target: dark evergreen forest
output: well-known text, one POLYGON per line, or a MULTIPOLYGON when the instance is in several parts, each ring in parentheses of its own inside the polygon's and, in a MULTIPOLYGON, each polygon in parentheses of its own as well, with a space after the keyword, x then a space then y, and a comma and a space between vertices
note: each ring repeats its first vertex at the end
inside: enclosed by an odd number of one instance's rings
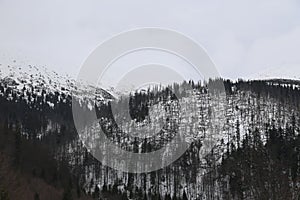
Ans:
MULTIPOLYGON (((163 169, 149 173, 138 174, 124 173, 104 166, 91 155, 81 142, 73 121, 72 110, 72 95, 65 92, 65 88, 50 92, 44 89, 26 85, 21 90, 19 84, 3 78, 0 82, 0 200, 19 198, 26 199, 61 199, 65 200, 80 199, 145 199, 154 200, 219 199, 296 200, 300 199, 300 82, 287 80, 243 81, 217 80, 195 83, 191 81, 173 85, 166 88, 155 88, 134 93, 115 101, 108 93, 100 92, 104 98, 97 100, 90 112, 96 112, 99 119, 99 125, 110 139, 120 144, 124 149, 134 152, 150 152, 158 149, 173 138, 178 128, 175 120, 180 110, 179 102, 195 112, 188 119, 194 123, 185 122, 184 128, 192 139, 190 147, 177 161, 163 169), (112 105, 117 105, 128 103, 130 108, 130 116, 137 122, 145 122, 151 111, 149 106, 160 106, 167 114, 167 122, 156 136, 146 139, 139 139, 124 135, 121 128, 130 129, 130 124, 117 124, 111 110, 112 105), (209 131, 215 132, 217 143, 203 158, 204 139, 209 131), (220 84, 224 84, 226 94, 220 94, 215 102, 209 95, 218 92, 209 90, 209 85, 220 84), (222 124, 218 117, 218 113, 223 113, 222 124), (20 174, 18 178, 12 179, 13 174, 20 174), (27 189, 24 185, 32 185, 31 189, 27 189), (192 128, 189 124, 196 124, 192 128), (20 184, 14 184, 17 180, 20 184)), ((81 102, 86 100, 78 99, 78 104, 85 110, 89 110, 88 105, 81 102)))

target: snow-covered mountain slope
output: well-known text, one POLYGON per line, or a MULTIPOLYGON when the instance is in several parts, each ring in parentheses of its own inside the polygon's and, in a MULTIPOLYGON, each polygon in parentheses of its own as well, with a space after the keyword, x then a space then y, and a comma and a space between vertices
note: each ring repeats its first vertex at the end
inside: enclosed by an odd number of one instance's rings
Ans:
MULTIPOLYGON (((183 134, 186 134, 186 138, 193 141, 187 152, 178 160, 155 174, 139 174, 132 176, 131 174, 119 172, 100 164, 94 160, 90 163, 88 153, 78 137, 67 137, 75 134, 70 106, 70 100, 71 94, 80 100, 100 98, 99 100, 113 99, 111 95, 102 89, 98 89, 100 95, 95 94, 95 88, 84 84, 79 84, 67 77, 59 75, 46 69, 32 66, 20 66, 13 64, 9 66, 0 66, 0 99, 6 104, 0 105, 3 110, 9 106, 2 114, 11 119, 20 122, 28 137, 32 134, 51 127, 49 134, 38 134, 42 141, 50 141, 56 158, 68 162, 73 170, 78 167, 83 174, 87 189, 89 189, 95 185, 101 188, 108 185, 127 186, 135 186, 142 189, 146 192, 160 193, 162 195, 170 194, 182 196, 183 191, 188 191, 190 199, 204 199, 205 193, 204 189, 209 183, 215 186, 214 190, 221 191, 221 186, 216 185, 216 179, 207 184, 204 176, 216 165, 220 164, 225 154, 241 146, 244 139, 255 132, 259 133, 262 143, 266 141, 267 135, 265 130, 270 127, 275 128, 281 128, 292 127, 295 134, 299 135, 300 120, 299 91, 299 84, 298 80, 276 79, 270 79, 262 81, 243 81, 237 82, 223 81, 227 94, 215 94, 214 98, 205 90, 205 86, 198 86, 191 90, 184 91, 179 87, 179 91, 190 94, 178 100, 180 106, 173 106, 171 101, 167 99, 160 104, 151 105, 153 109, 150 113, 153 129, 160 130, 160 123, 165 123, 157 113, 166 113, 171 110, 179 114, 179 126, 183 134), (26 102, 40 108, 46 108, 44 112, 40 109, 31 112, 22 101, 18 101, 19 98, 35 100, 26 102), (41 97, 48 95, 56 98, 38 98, 44 101, 50 101, 45 103, 32 96, 33 95, 41 97), (49 111, 48 106, 49 102, 51 105, 57 103, 57 109, 49 111), (68 103, 58 100, 67 96, 68 103), (156 188, 152 186, 150 179, 156 184, 156 188), (14 94, 8 90, 14 90, 14 94), (52 111, 56 114, 52 116, 52 111)), ((110 115, 101 119, 102 124, 96 123, 97 127, 88 127, 82 134, 83 140, 88 140, 89 145, 96 146, 97 134, 96 129, 105 127, 109 130, 113 140, 120 143, 128 149, 141 152, 155 145, 157 140, 165 138, 159 136, 153 140, 149 139, 146 148, 143 140, 132 141, 126 134, 134 128, 140 128, 132 120, 128 121, 124 120, 122 110, 115 116, 119 130, 114 125, 110 115)), ((215 195, 213 199, 223 199, 216 191, 209 191, 209 195, 215 195)), ((172 120, 168 120, 161 134, 168 134, 168 127, 172 120)), ((144 92, 142 98, 148 95, 144 92)), ((90 112, 94 110, 82 109, 90 112)))
POLYGON ((107 99, 113 99, 113 96, 109 93, 102 89, 82 83, 76 82, 76 80, 67 75, 61 75, 55 72, 44 67, 39 67, 32 65, 21 65, 14 61, 9 65, 0 65, 0 78, 2 83, 5 84, 12 89, 17 91, 21 91, 25 89, 31 90, 31 93, 35 94, 39 96, 42 95, 42 92, 49 93, 56 93, 63 94, 66 96, 72 96, 79 99, 96 99, 100 100, 107 99))
MULTIPOLYGON (((181 129, 188 139, 194 141, 190 148, 182 158, 161 171, 160 176, 169 178, 160 182, 160 186, 159 191, 164 195, 171 192, 166 187, 174 188, 176 184, 188 189, 190 194, 195 195, 190 199, 196 199, 205 192, 201 186, 206 184, 204 174, 208 173, 211 167, 212 162, 217 165, 221 163, 224 156, 234 150, 243 145, 243 141, 248 137, 253 137, 254 134, 258 134, 263 144, 265 144, 268 136, 265 129, 272 128, 276 129, 293 127, 293 131, 298 135, 300 126, 299 105, 292 96, 285 96, 290 89, 286 87, 286 84, 296 84, 287 80, 272 80, 274 81, 248 82, 243 83, 245 87, 240 86, 236 84, 230 94, 217 96, 217 98, 213 98, 208 94, 198 92, 194 91, 193 95, 179 100, 181 107, 175 107, 176 112, 179 111, 181 120, 180 125, 181 129), (192 178, 184 172, 192 169, 196 171, 192 178), (180 170, 175 173, 169 173, 173 170, 175 171, 179 165, 180 170), (176 177, 183 177, 179 182, 174 181, 176 177), (214 144, 212 145, 205 145, 206 141, 214 144), (210 154, 213 154, 213 159, 209 158, 210 154), (196 180, 193 184, 190 181, 191 179, 196 180)), ((129 177, 125 174, 115 174, 112 169, 107 176, 111 178, 106 182, 102 179, 97 179, 92 172, 85 178, 95 181, 100 185, 109 184, 113 184, 118 181, 125 182, 129 177)), ((98 136, 97 131, 101 128, 98 123, 96 127, 89 127, 82 135, 90 147, 97 146, 98 136)), ((114 135, 116 141, 121 141, 129 149, 134 149, 134 143, 128 139, 127 133, 115 129, 119 134, 114 135)), ((143 177, 137 175, 134 183, 139 187, 145 187, 147 191, 152 189, 150 185, 143 186, 143 177)), ((125 130, 133 130, 133 123, 120 120, 120 126, 125 130)), ((154 126, 159 130, 159 119, 153 118, 154 126)), ((216 191, 221 189, 216 186, 215 199, 222 199, 216 191)), ((148 139, 149 144, 154 146, 157 140, 148 139)), ((106 167, 100 168, 100 175, 105 173, 106 167)), ((139 151, 140 153, 143 148, 142 141, 140 141, 139 151)), ((165 112, 162 106, 158 112, 165 112)), ((120 163, 116 163, 116 168, 120 168, 120 163)), ((111 125, 111 120, 106 122, 111 125)), ((151 179, 149 174, 146 179, 151 179)))
MULTIPOLYGON (((228 139, 227 132, 235 132, 235 125, 239 122, 241 134, 241 138, 248 131, 254 122, 251 123, 250 117, 253 115, 257 117, 257 124, 263 124, 270 123, 277 117, 274 109, 278 104, 276 100, 270 99, 262 99, 252 92, 246 91, 236 91, 232 94, 227 96, 221 95, 216 98, 212 98, 207 94, 195 91, 188 91, 189 96, 180 100, 182 114, 180 117, 185 129, 189 126, 190 138, 198 139, 203 136, 209 129, 211 133, 209 137, 214 137, 219 143, 224 141, 231 142, 232 137, 228 139), (260 110, 256 111, 258 105, 260 110), (271 106, 274 107, 271 113, 271 106)), ((110 93, 100 88, 96 88, 82 83, 78 83, 70 77, 61 75, 44 67, 38 67, 30 65, 24 66, 20 66, 16 61, 9 65, 5 66, 0 65, 0 82, 13 90, 26 96, 22 91, 25 89, 31 93, 40 96, 45 95, 41 93, 57 93, 66 97, 68 96, 79 99, 79 101, 86 100, 88 101, 93 100, 113 100, 114 98, 110 93)), ((284 87, 300 88, 300 81, 296 80, 280 79, 269 79, 264 81, 269 85, 284 87)), ((121 121, 119 125, 129 130, 132 122, 121 121)), ((154 126, 158 126, 160 119, 155 117, 152 121, 154 126)), ((290 119, 293 112, 286 112, 285 120, 290 119)), ((161 107, 157 112, 163 113, 165 108, 161 107)), ((122 115, 116 117, 123 119, 122 113, 118 113, 122 115)), ((54 102, 46 102, 52 105, 54 102)))

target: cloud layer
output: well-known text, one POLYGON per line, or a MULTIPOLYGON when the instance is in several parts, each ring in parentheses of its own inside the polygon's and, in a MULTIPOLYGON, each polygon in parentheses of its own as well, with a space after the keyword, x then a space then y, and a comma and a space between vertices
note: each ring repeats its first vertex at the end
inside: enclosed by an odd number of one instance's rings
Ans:
MULTIPOLYGON (((300 56, 296 53, 300 51, 300 6, 297 0, 272 0, 261 1, 257 0, 241 1, 191 1, 141 1, 137 0, 127 1, 73 1, 69 0, 63 1, 56 0, 47 2, 31 0, 27 1, 0 0, 0 58, 7 57, 14 59, 26 60, 29 64, 45 65, 57 71, 66 72, 72 75, 77 75, 81 65, 93 49, 103 41, 113 35, 126 30, 141 27, 163 27, 179 31, 193 38, 204 47, 215 62, 222 76, 234 79, 240 77, 252 77, 268 68, 271 71, 281 69, 295 69, 295 66, 300 66, 300 56)), ((300 70, 295 72, 300 75, 300 70)))

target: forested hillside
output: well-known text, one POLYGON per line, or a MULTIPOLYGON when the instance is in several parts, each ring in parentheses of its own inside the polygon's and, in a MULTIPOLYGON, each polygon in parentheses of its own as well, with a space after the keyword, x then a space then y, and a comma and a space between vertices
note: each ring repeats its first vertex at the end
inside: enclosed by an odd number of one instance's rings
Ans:
POLYGON ((97 89, 97 94, 82 95, 83 88, 76 88, 73 81, 66 81, 64 85, 39 76, 24 76, 16 78, 12 75, 0 77, 0 199, 19 199, 22 193, 22 199, 83 199, 87 198, 102 199, 234 199, 299 199, 300 195, 300 82, 287 80, 243 81, 217 80, 195 83, 191 81, 173 85, 166 88, 156 88, 146 91, 141 91, 116 99, 102 89, 97 89), (81 140, 89 138, 91 146, 99 138, 95 128, 101 128, 110 139, 128 151, 143 153, 157 150, 170 141, 179 129, 191 143, 189 148, 178 160, 167 167, 154 172, 138 174, 124 173, 104 166, 91 155, 81 140), (130 115, 138 126, 148 123, 151 115, 151 122, 158 131, 158 134, 147 139, 139 139, 126 135, 124 130, 129 131, 133 129, 133 123, 123 120, 122 111, 113 116, 111 107, 129 103, 130 115), (73 97, 85 112, 96 112, 99 122, 79 133, 75 128, 72 113, 72 99, 73 97), (225 92, 211 91, 209 85, 224 83, 225 92), (207 141, 213 141, 213 146, 207 145, 207 141), (167 122, 160 125, 163 118, 167 122), (159 113, 166 113, 162 117, 159 113))

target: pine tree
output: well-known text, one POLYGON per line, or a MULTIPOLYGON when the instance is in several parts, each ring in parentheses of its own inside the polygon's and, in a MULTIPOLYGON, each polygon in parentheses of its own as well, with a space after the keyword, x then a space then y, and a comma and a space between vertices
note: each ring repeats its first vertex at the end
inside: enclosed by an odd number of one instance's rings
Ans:
POLYGON ((3 189, 0 189, 0 200, 9 200, 9 195, 7 191, 3 189))
POLYGON ((70 189, 71 188, 67 188, 66 190, 65 188, 63 195, 63 199, 61 200, 73 200, 72 193, 70 189))
POLYGON ((188 198, 186 192, 187 191, 184 191, 182 199, 184 200, 188 200, 188 198))
POLYGON ((17 129, 15 133, 15 148, 14 163, 17 168, 20 164, 21 156, 21 135, 19 127, 17 125, 17 129))
POLYGON ((128 200, 127 193, 128 192, 123 192, 122 195, 121 200, 128 200))
POLYGON ((35 193, 34 198, 34 200, 40 200, 39 194, 37 193, 35 193))
POLYGON ((94 194, 93 192, 93 197, 97 199, 97 197, 98 199, 100 195, 100 191, 98 185, 95 185, 94 194))
POLYGON ((240 124, 239 120, 237 120, 236 129, 236 134, 237 146, 239 150, 240 147, 240 124))

